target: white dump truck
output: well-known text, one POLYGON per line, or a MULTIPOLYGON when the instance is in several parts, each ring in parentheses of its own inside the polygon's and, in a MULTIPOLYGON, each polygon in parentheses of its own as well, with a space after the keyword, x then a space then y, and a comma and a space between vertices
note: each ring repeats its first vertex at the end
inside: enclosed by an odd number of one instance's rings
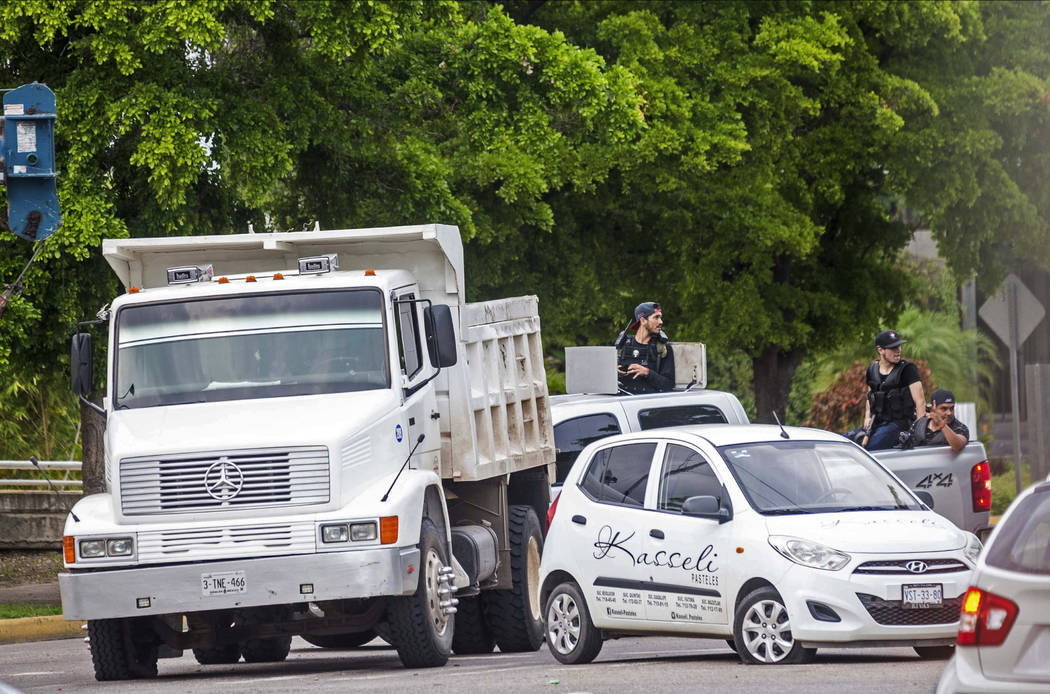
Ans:
MULTIPOLYGON (((427 225, 390 228, 103 241, 103 254, 127 290, 99 315, 108 329, 106 384, 99 412, 105 417, 105 492, 82 498, 69 514, 64 533, 65 572, 59 578, 65 619, 87 620, 91 657, 99 681, 155 676, 158 657, 180 656, 186 648, 203 664, 282 661, 295 634, 323 647, 352 647, 380 636, 393 644, 406 667, 440 666, 456 653, 536 650, 544 638, 536 584, 555 452, 535 296, 466 304, 462 244, 455 226, 427 225)), ((73 336, 72 387, 83 398, 93 390, 91 332, 73 336)))

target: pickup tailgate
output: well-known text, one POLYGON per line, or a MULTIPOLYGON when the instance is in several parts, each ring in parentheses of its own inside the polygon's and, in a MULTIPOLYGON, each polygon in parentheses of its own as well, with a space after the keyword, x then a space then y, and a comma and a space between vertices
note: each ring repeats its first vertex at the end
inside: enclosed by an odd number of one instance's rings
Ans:
POLYGON ((905 450, 895 449, 872 451, 872 455, 893 472, 914 492, 927 492, 934 498, 933 510, 952 521, 960 528, 982 536, 989 527, 989 510, 975 510, 972 479, 974 467, 982 463, 987 467, 987 457, 982 442, 972 440, 964 449, 955 454, 949 446, 919 447, 905 450))

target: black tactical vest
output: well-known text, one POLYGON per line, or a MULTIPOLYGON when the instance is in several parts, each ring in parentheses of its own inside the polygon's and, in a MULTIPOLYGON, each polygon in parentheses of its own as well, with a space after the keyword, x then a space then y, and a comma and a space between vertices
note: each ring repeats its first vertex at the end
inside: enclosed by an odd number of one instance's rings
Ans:
POLYGON ((866 379, 869 387, 868 400, 874 422, 897 422, 903 428, 909 427, 916 417, 914 402, 910 392, 910 387, 901 383, 902 373, 908 362, 902 359, 884 379, 880 381, 879 362, 875 361, 868 367, 866 379))

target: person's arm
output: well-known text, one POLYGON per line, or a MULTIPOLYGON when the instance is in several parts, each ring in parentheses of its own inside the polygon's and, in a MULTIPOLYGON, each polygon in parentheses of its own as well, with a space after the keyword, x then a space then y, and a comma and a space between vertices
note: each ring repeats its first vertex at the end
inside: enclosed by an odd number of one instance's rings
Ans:
POLYGON ((946 440, 954 452, 958 452, 964 448, 968 442, 968 438, 960 433, 955 431, 947 422, 942 428, 943 433, 946 440))
POLYGON ((909 389, 913 399, 915 407, 916 419, 920 418, 926 414, 926 404, 923 387, 920 379, 910 384, 909 389))

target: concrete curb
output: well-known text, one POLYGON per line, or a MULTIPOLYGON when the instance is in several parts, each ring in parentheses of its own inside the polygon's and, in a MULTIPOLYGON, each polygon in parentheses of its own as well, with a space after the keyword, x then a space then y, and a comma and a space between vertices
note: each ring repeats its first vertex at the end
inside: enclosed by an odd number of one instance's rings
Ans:
POLYGON ((87 634, 80 628, 86 622, 80 621, 65 621, 61 615, 6 619, 0 620, 0 644, 47 640, 80 637, 87 634))

